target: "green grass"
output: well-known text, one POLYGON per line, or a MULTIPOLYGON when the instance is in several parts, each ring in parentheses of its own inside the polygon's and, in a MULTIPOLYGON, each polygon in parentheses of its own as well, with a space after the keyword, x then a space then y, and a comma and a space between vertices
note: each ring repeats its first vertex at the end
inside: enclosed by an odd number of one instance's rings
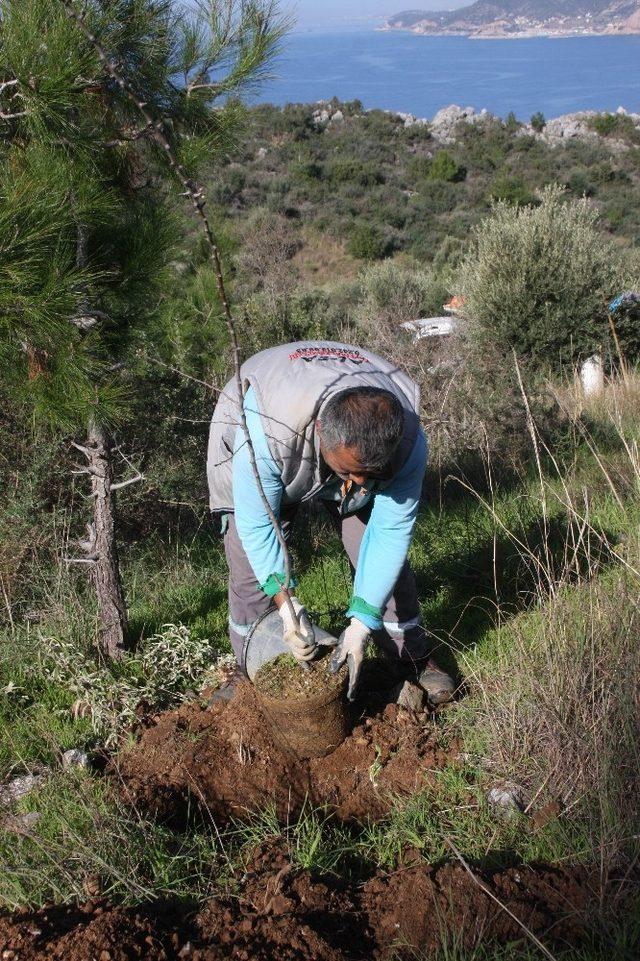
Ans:
POLYGON ((212 894, 225 874, 227 864, 215 829, 202 827, 178 834, 145 817, 134 809, 124 807, 109 784, 83 771, 57 772, 41 787, 19 803, 17 813, 38 812, 38 823, 23 833, 0 830, 0 904, 11 909, 24 905, 38 906, 47 901, 86 900, 88 894, 96 894, 95 883, 99 878, 99 894, 129 904, 167 896, 199 900, 212 894))

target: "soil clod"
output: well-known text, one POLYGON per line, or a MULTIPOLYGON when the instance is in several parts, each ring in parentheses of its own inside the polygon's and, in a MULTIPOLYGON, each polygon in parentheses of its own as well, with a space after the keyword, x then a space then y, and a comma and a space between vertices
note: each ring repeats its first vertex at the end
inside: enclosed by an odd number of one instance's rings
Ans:
POLYGON ((423 715, 415 715, 392 704, 375 716, 365 720, 329 755, 302 761, 276 744, 269 724, 265 723, 258 694, 249 683, 241 683, 233 700, 204 709, 197 701, 156 717, 151 727, 142 732, 139 743, 118 759, 118 772, 126 793, 141 807, 172 823, 182 822, 190 805, 201 804, 219 825, 272 803, 285 820, 301 809, 305 799, 333 810, 344 821, 382 818, 391 808, 394 796, 408 795, 422 787, 436 770, 446 765, 460 748, 456 744, 446 751, 439 746, 438 728, 423 715))
MULTIPOLYGON (((429 957, 443 944, 455 944, 471 950, 478 944, 512 944, 527 941, 521 925, 474 883, 461 866, 447 865, 435 870, 423 864, 386 874, 377 874, 363 885, 328 876, 318 879, 306 871, 282 870, 275 851, 258 851, 254 864, 248 866, 239 895, 210 899, 193 919, 177 904, 146 905, 135 908, 112 907, 105 902, 80 907, 64 906, 0 917, 0 949, 23 961, 106 959, 113 961, 171 961, 180 957, 199 961, 274 961, 387 961, 414 961, 416 955, 429 957)), ((553 946, 578 946, 586 933, 587 918, 594 901, 587 869, 556 870, 521 867, 487 876, 484 880, 496 897, 535 935, 553 946)))

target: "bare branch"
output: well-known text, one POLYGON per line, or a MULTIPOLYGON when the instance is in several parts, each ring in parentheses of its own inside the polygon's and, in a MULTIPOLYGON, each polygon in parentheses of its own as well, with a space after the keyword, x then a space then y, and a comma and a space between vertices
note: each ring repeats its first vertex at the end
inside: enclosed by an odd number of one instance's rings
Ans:
POLYGON ((97 555, 94 555, 89 557, 83 558, 74 558, 64 557, 63 561, 68 564, 87 564, 92 565, 97 563, 99 559, 97 555))
POLYGON ((146 479, 142 473, 137 476, 127 480, 115 483, 111 485, 110 490, 113 491, 119 490, 146 479))
POLYGON ((197 90, 201 90, 205 89, 214 91, 222 89, 222 85, 218 83, 195 83, 195 82, 188 85, 186 89, 186 96, 189 97, 192 92, 197 90))
POLYGON ((11 113, 6 113, 0 110, 0 119, 5 120, 9 120, 21 117, 27 115, 28 111, 22 111, 11 113))
MULTIPOLYGON (((5 121, 21 117, 27 115, 28 111, 24 110, 20 111, 6 112, 0 110, 0 119, 5 121)), ((16 78, 11 80, 0 82, 0 97, 8 88, 16 88, 19 82, 16 78)), ((17 89, 8 100, 12 101, 17 97, 21 96, 17 89)))
POLYGON ((83 455, 89 459, 92 455, 88 448, 73 441, 71 441, 71 445, 77 450, 83 454, 83 455))
POLYGON ((70 318, 71 323, 78 327, 82 332, 89 330, 97 324, 101 320, 107 319, 108 315, 103 311, 95 309, 96 310, 87 311, 83 314, 70 318))
POLYGON ((83 468, 78 468, 71 471, 71 475, 89 475, 96 476, 96 472, 89 466, 83 468))

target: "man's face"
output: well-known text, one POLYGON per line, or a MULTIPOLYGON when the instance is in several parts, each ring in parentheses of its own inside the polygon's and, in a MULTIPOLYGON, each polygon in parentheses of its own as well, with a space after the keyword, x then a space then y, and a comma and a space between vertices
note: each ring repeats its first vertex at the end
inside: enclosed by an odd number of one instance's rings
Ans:
POLYGON ((373 476, 359 461, 357 449, 341 446, 329 451, 323 450, 322 443, 320 448, 323 459, 331 470, 342 479, 351 481, 359 486, 365 486, 366 480, 373 476))

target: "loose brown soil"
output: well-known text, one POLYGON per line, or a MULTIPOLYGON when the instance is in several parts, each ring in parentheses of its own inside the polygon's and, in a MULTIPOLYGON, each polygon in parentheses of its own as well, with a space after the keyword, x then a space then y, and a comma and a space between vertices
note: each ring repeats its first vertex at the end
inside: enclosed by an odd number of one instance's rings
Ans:
POLYGON ((307 669, 302 668, 292 655, 284 654, 267 663, 260 668, 255 677, 254 684, 259 693, 269 698, 302 700, 312 698, 338 690, 345 683, 346 667, 334 675, 329 670, 330 658, 327 652, 323 657, 308 664, 307 669))
POLYGON ((326 757, 301 761, 282 751, 274 742, 252 686, 244 683, 232 701, 208 707, 194 702, 153 718, 136 746, 118 759, 118 773, 126 793, 141 806, 170 821, 180 822, 189 806, 198 801, 219 824, 273 802, 283 819, 300 809, 305 799, 330 807, 343 821, 382 817, 389 809, 393 795, 408 795, 418 789, 452 757, 440 748, 437 727, 424 715, 417 715, 392 705, 357 725, 339 748, 326 757))
MULTIPOLYGON (((237 897, 212 899, 192 918, 176 905, 163 903, 128 909, 95 902, 76 907, 53 907, 0 918, 0 949, 2 958, 23 961, 47 959, 117 961, 172 961, 185 958, 201 961, 357 961, 368 959, 415 959, 416 952, 426 957, 447 940, 470 949, 481 941, 485 944, 527 941, 521 925, 484 893, 461 867, 449 865, 435 871, 422 864, 389 874, 379 874, 362 885, 312 877, 308 872, 294 870, 281 852, 265 848, 248 868, 237 897)), ((483 878, 492 891, 534 934, 552 946, 577 945, 585 934, 586 920, 594 900, 587 871, 517 868, 483 878)))
MULTIPOLYGON (((134 961, 185 961, 392 961, 415 961, 416 956, 428 958, 444 943, 465 946, 526 942, 522 924, 552 948, 580 944, 595 913, 597 872, 580 868, 520 867, 480 876, 502 907, 457 862, 434 868, 417 859, 394 872, 377 872, 366 880, 320 877, 295 867, 278 843, 271 840, 256 850, 232 894, 223 893, 193 911, 178 903, 158 902, 125 909, 102 901, 0 915, 0 958, 4 961, 134 961)), ((150 720, 136 747, 120 759, 119 770, 125 791, 140 804, 170 818, 183 819, 189 798, 200 800, 220 823, 274 801, 283 817, 301 806, 306 796, 329 806, 343 820, 381 817, 389 808, 391 796, 415 791, 452 757, 439 748, 436 726, 428 717, 382 703, 331 756, 299 763, 280 753, 271 741, 252 687, 246 684, 232 702, 209 708, 193 703, 150 720)))

